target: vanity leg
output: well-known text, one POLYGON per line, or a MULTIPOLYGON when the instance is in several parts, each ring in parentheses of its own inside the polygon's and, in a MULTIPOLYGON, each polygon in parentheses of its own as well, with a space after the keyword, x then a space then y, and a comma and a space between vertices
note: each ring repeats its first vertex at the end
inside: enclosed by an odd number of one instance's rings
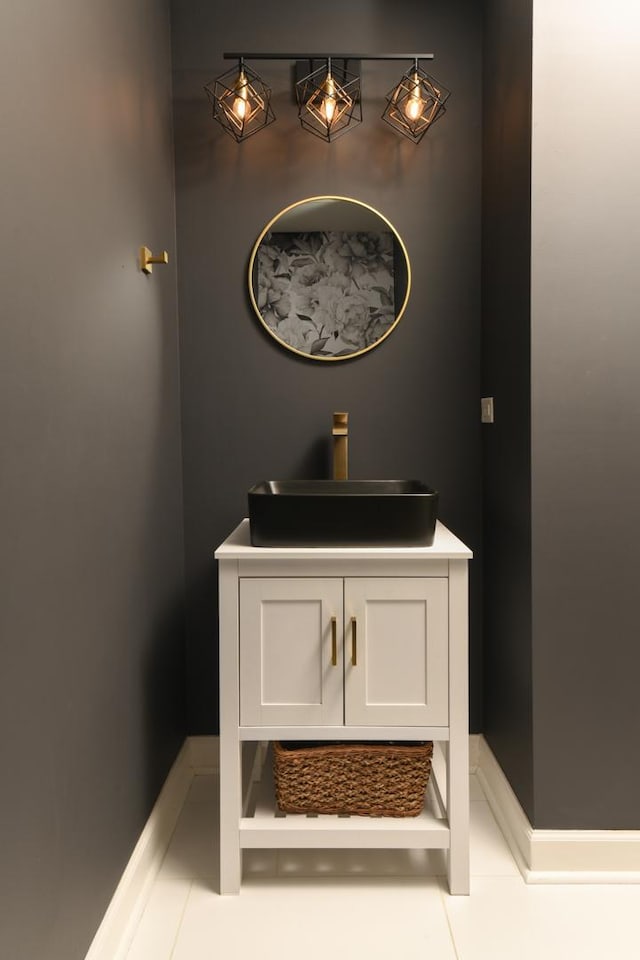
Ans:
POLYGON ((468 691, 468 629, 467 625, 468 593, 467 561, 449 561, 449 601, 450 657, 449 671, 450 739, 447 745, 447 811, 450 830, 450 847, 448 853, 448 875, 450 894, 455 895, 468 895, 470 890, 469 855, 469 752, 468 691))
POLYGON ((457 744, 457 750, 451 742, 448 752, 447 774, 448 786, 448 818, 450 829, 450 846, 447 859, 447 869, 450 895, 468 895, 470 891, 469 836, 469 798, 468 779, 469 775, 468 754, 468 744, 457 744))
POLYGON ((239 829, 239 819, 241 811, 241 767, 240 744, 236 737, 220 737, 220 895, 237 895, 240 891, 242 862, 239 829))
POLYGON ((225 681, 220 684, 220 868, 220 895, 237 895, 240 890, 242 861, 240 843, 239 821, 242 814, 242 782, 241 745, 239 737, 239 674, 238 641, 237 562, 226 562, 219 565, 220 676, 225 681))

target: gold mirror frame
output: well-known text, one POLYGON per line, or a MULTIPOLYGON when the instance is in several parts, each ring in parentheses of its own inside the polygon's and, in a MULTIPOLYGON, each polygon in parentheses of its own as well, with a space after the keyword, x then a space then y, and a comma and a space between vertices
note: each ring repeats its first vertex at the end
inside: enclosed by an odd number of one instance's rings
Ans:
MULTIPOLYGON (((265 329, 280 345, 306 359, 328 361, 348 360, 367 353, 386 339, 395 328, 405 312, 409 297, 411 285, 411 270, 409 258, 406 248, 398 232, 388 219, 371 205, 351 198, 336 196, 315 196, 298 201, 286 207, 273 217, 261 232, 251 252, 248 271, 248 281, 250 300, 256 315, 265 329), (366 223, 367 215, 372 215, 385 226, 378 232, 383 233, 390 232, 392 240, 394 267, 390 277, 395 289, 392 303, 394 318, 388 325, 382 318, 383 314, 377 315, 377 311, 385 311, 389 316, 389 306, 384 304, 384 299, 390 300, 381 287, 371 285, 368 292, 370 300, 368 308, 364 295, 351 307, 355 312, 355 316, 344 322, 341 330, 334 326, 334 331, 323 340, 324 327, 319 331, 313 317, 296 312, 297 321, 293 321, 301 328, 308 322, 316 328, 317 338, 311 345, 310 350, 316 348, 314 352, 306 351, 288 341, 278 334, 277 325, 290 318, 292 309, 291 292, 292 279, 275 274, 270 283, 277 278, 280 282, 274 294, 280 300, 287 292, 289 296, 289 314, 283 316, 272 325, 264 316, 258 302, 267 291, 260 292, 258 288, 258 255, 264 240, 282 218, 290 214, 289 220, 294 220, 297 209, 309 204, 317 205, 337 201, 355 205, 360 208, 366 223), (365 346, 350 352, 342 350, 338 353, 328 355, 322 351, 332 336, 337 341, 342 335, 348 324, 367 324, 367 334, 371 336, 371 324, 374 318, 383 331, 379 336, 365 346), (395 296, 397 287, 401 292, 402 302, 397 310, 395 296), (402 275, 398 278, 395 263, 399 259, 403 267, 402 275), (365 309, 369 309, 369 319, 364 320, 361 315, 365 309), (379 299, 381 306, 371 306, 371 299, 379 299), (378 291, 375 297, 370 291, 378 291), (406 290, 404 274, 406 270, 406 290)), ((339 293, 334 298, 332 308, 340 313, 340 307, 342 318, 349 307, 344 306, 348 295, 343 291, 341 303, 339 293)), ((308 233, 328 233, 330 228, 325 227, 308 233)), ((306 337, 313 337, 313 331, 310 327, 306 332, 306 337)), ((298 260, 306 259, 307 255, 296 254, 298 260)), ((378 253, 376 262, 381 263, 382 255, 378 253)), ((268 308, 274 317, 278 316, 273 309, 268 308)), ((299 235, 306 235, 306 231, 300 230, 299 235)), ((390 255, 387 251, 386 255, 387 261, 390 255)), ((308 256, 313 258, 313 251, 308 256)), ((356 236, 355 232, 349 235, 356 236)))

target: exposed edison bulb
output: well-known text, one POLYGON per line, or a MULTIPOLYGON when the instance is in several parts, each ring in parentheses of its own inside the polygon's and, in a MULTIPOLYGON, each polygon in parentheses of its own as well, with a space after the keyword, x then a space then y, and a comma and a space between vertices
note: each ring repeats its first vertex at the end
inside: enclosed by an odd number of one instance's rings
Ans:
POLYGON ((234 99, 232 108, 235 115, 239 121, 244 121, 249 113, 248 88, 245 72, 241 71, 235 86, 236 92, 236 96, 234 99))
POLYGON ((420 81, 416 72, 413 78, 413 84, 411 93, 405 105, 404 110, 405 114, 409 120, 414 121, 419 119, 424 109, 424 103, 420 95, 420 81))
POLYGON ((331 124, 334 118, 336 106, 335 85, 332 75, 329 72, 324 84, 325 96, 321 108, 321 110, 326 120, 327 124, 331 124))

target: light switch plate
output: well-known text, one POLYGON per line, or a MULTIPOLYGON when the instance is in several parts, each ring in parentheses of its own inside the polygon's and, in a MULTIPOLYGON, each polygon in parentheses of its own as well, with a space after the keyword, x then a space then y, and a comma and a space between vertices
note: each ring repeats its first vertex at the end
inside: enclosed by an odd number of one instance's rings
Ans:
POLYGON ((494 423, 494 397, 485 397, 481 399, 481 423, 494 423))

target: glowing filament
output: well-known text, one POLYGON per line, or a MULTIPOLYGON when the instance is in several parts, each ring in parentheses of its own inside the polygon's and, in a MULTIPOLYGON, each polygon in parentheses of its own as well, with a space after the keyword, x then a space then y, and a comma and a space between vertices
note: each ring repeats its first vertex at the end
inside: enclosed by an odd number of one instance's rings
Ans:
POLYGON ((331 74, 329 72, 324 85, 325 95, 321 109, 328 125, 329 125, 333 122, 336 106, 335 84, 331 74))
POLYGON ((242 70, 239 75, 238 80, 235 86, 237 95, 234 100, 232 108, 235 115, 239 121, 244 121, 247 117, 250 111, 250 105, 248 99, 248 86, 245 73, 242 70))
POLYGON ((404 108, 405 114, 410 121, 415 121, 419 119, 424 109, 424 103, 420 95, 420 85, 417 73, 415 73, 413 79, 413 86, 409 97, 404 108))

